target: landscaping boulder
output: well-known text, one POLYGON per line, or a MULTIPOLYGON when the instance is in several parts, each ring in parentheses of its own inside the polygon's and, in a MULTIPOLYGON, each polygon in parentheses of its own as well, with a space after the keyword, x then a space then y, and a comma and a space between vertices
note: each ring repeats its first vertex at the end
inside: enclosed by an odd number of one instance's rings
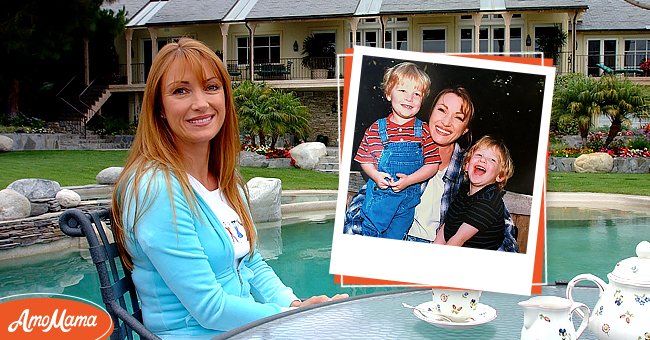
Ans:
POLYGON ((122 171, 124 167, 110 167, 100 171, 96 176, 96 180, 98 184, 112 185, 116 183, 118 178, 122 171))
POLYGON ((66 208, 70 208, 78 206, 81 202, 81 198, 79 194, 74 191, 67 189, 61 189, 56 195, 56 199, 61 207, 66 208))
POLYGON ((27 197, 12 189, 4 189, 0 191, 0 220, 11 220, 25 218, 31 215, 31 204, 27 197))
POLYGON ((613 158, 607 153, 598 152, 596 153, 584 154, 579 156, 575 161, 573 165, 575 172, 582 173, 607 173, 612 171, 613 167, 613 158))
POLYGON ((13 141, 11 138, 1 135, 0 136, 0 152, 4 152, 11 151, 13 147, 13 141))
POLYGON ((327 152, 326 147, 323 143, 319 142, 310 142, 306 143, 303 143, 296 146, 289 151, 292 157, 295 161, 297 167, 311 170, 315 168, 319 161, 321 157, 326 156, 327 152))
POLYGON ((253 167, 268 167, 270 161, 266 157, 255 152, 247 151, 240 151, 240 166, 253 167))
POLYGON ((573 163, 575 162, 575 158, 559 157, 548 157, 548 171, 567 172, 573 172, 573 163))
POLYGON ((50 180, 29 178, 31 179, 21 179, 13 182, 6 188, 12 189, 25 196, 30 200, 52 198, 54 198, 57 192, 61 190, 61 188, 58 182, 50 180))
POLYGON ((247 185, 249 194, 251 210, 251 214, 255 222, 261 222, 278 221, 282 219, 281 210, 281 180, 276 178, 269 178, 255 177, 248 181, 247 185))

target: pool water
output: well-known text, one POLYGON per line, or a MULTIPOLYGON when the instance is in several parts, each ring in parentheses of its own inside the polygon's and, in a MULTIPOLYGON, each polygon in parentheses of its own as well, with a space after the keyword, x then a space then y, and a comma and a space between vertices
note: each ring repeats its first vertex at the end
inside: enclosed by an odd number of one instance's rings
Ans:
POLYGON ((557 208, 547 208, 547 246, 548 284, 557 281, 568 281, 581 273, 591 273, 608 282, 607 275, 613 270, 616 263, 623 259, 636 256, 635 251, 636 245, 641 241, 650 239, 650 212, 644 213, 607 209, 557 208))
MULTIPOLYGON (((606 274, 610 272, 619 260, 633 256, 636 244, 644 239, 650 240, 650 213, 645 214, 603 209, 547 208, 548 283, 558 280, 569 280, 580 273, 592 273, 607 281, 606 274)), ((270 266, 276 271, 285 284, 293 288, 295 293, 302 298, 323 294, 330 296, 339 293, 347 293, 352 296, 397 289, 364 287, 354 288, 343 288, 335 284, 329 272, 329 264, 333 226, 333 219, 303 222, 259 230, 260 250, 270 266)), ((101 304, 98 279, 92 262, 88 259, 87 252, 78 250, 0 263, 0 297, 22 293, 60 293, 81 297, 101 304)))

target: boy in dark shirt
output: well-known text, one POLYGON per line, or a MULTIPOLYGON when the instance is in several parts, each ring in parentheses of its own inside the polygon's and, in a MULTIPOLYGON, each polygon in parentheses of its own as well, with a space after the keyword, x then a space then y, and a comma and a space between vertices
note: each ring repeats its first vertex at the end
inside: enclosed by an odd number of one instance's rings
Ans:
POLYGON ((461 188, 449 207, 444 224, 439 228, 434 243, 485 249, 497 250, 503 241, 505 228, 503 216, 504 204, 502 199, 503 191, 508 179, 513 175, 514 167, 509 151, 503 142, 491 136, 484 136, 473 145, 467 153, 463 162, 463 168, 469 183, 461 188))

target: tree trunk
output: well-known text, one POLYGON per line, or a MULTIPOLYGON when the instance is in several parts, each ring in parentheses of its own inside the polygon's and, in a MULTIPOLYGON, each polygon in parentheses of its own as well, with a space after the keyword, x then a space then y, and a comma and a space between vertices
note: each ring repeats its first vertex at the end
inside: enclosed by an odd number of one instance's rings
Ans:
POLYGON ((266 145, 265 136, 264 132, 261 130, 259 131, 258 132, 259 139, 260 143, 260 146, 264 146, 266 145))
POLYGON ((279 137, 278 135, 274 133, 271 138, 271 148, 275 148, 275 146, 279 137))
POLYGON ((20 111, 19 110, 19 101, 20 83, 19 79, 15 78, 12 81, 10 90, 9 99, 9 110, 8 117, 10 120, 16 117, 20 111))
POLYGON ((612 121, 604 146, 606 150, 610 144, 621 130, 622 122, 620 118, 616 117, 612 121))

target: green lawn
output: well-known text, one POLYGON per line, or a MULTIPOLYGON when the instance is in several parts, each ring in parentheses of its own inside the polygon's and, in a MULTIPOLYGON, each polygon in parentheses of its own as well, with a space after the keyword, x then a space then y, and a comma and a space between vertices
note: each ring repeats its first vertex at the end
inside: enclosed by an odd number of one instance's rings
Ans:
MULTIPOLYGON (((4 188, 13 181, 24 178, 40 178, 58 181, 62 186, 70 186, 96 183, 95 178, 96 174, 103 169, 112 166, 122 166, 127 154, 127 151, 99 151, 23 151, 0 153, 0 188, 4 188)), ((596 192, 641 195, 650 195, 650 174, 586 174, 555 172, 549 172, 547 186, 548 191, 575 192, 596 192)), ((269 177, 282 179, 282 188, 286 190, 301 189, 338 189, 338 175, 324 173, 294 168, 286 169, 251 168, 246 167, 241 169, 245 180, 255 177, 269 177)))
POLYGON ((547 191, 566 192, 590 192, 611 193, 637 195, 647 196, 650 195, 650 174, 626 174, 614 173, 592 174, 565 172, 549 172, 547 178, 547 191))
MULTIPOLYGON (((4 188, 15 180, 25 178, 38 178, 54 180, 63 186, 72 186, 96 183, 95 176, 103 169, 113 166, 123 166, 128 151, 118 151, 112 150, 102 151, 81 150, 79 151, 20 151, 4 153, 0 153, 0 188, 4 188)), ((286 190, 303 189, 338 189, 338 175, 324 173, 294 168, 286 169, 246 168, 240 169, 246 181, 254 177, 270 177, 282 179, 282 188, 286 190)))

